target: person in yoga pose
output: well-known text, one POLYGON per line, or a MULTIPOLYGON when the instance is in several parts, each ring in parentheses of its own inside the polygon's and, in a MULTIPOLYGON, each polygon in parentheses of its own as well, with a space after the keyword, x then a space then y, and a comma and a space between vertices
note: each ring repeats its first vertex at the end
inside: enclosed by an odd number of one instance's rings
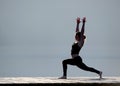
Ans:
POLYGON ((83 18, 82 23, 83 23, 82 26, 81 31, 79 31, 79 23, 81 22, 79 16, 76 20, 77 24, 76 27, 76 31, 75 40, 77 40, 73 43, 71 51, 71 57, 73 58, 63 60, 62 62, 63 66, 63 76, 58 79, 67 79, 67 64, 72 65, 74 65, 80 68, 80 69, 84 69, 82 70, 93 72, 98 74, 101 80, 102 76, 102 72, 98 70, 94 69, 96 68, 89 67, 85 64, 83 63, 82 59, 79 55, 79 53, 84 44, 86 37, 84 34, 85 30, 85 27, 86 17, 83 18))

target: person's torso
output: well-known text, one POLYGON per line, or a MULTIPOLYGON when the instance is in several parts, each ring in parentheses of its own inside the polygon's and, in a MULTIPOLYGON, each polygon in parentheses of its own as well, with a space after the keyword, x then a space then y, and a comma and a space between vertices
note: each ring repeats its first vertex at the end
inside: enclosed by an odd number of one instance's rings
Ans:
POLYGON ((84 39, 83 41, 81 41, 73 43, 71 51, 71 55, 73 55, 77 54, 78 55, 84 43, 84 39))

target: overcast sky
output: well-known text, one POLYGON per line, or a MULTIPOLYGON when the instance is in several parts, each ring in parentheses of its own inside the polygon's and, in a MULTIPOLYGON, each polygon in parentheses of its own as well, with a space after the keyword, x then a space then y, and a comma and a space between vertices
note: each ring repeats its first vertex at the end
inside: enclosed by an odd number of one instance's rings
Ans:
POLYGON ((82 55, 86 54, 86 56, 92 57, 101 57, 99 56, 106 58, 119 58, 120 54, 120 4, 120 0, 0 0, 0 61, 4 62, 3 58, 11 57, 14 56, 18 57, 23 56, 43 56, 47 55, 51 57, 50 55, 61 55, 61 57, 66 55, 69 56, 72 43, 74 42, 75 29, 76 25, 76 17, 84 18, 82 17, 86 16, 87 20, 86 24, 85 33, 87 38, 83 49, 81 52, 82 55))

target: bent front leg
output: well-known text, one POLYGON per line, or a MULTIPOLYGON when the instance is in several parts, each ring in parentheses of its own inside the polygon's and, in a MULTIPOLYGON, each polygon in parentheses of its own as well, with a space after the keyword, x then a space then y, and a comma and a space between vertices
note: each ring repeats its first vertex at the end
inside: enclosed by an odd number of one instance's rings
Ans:
POLYGON ((63 63, 63 76, 67 76, 67 64, 74 65, 75 65, 74 59, 65 59, 67 60, 63 60, 62 65, 63 63))

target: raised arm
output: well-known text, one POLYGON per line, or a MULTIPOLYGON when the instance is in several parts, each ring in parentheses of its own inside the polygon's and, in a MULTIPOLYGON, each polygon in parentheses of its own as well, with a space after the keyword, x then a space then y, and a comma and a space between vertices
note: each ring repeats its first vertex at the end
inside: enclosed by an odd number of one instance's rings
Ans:
POLYGON ((80 18, 78 16, 76 20, 77 23, 76 28, 76 32, 79 32, 79 28, 80 18))
POLYGON ((81 36, 83 37, 84 36, 85 28, 86 17, 84 17, 82 23, 83 21, 83 24, 81 30, 81 36))

